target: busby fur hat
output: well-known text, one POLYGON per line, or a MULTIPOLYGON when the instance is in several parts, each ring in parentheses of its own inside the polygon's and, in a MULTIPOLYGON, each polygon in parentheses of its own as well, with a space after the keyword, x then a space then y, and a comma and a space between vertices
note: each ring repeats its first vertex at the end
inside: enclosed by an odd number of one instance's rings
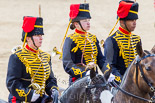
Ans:
POLYGON ((91 19, 91 17, 89 11, 89 4, 87 3, 83 3, 85 4, 71 4, 70 7, 70 14, 69 12, 70 21, 67 28, 64 38, 61 44, 61 47, 59 48, 62 48, 64 41, 67 35, 68 29, 70 25, 71 24, 71 27, 70 28, 73 30, 75 28, 71 23, 78 21, 85 19, 91 19))
POLYGON ((24 41, 25 35, 27 33, 26 37, 32 37, 34 35, 44 35, 43 28, 43 19, 40 17, 31 17, 25 16, 23 19, 23 24, 22 29, 23 27, 22 39, 20 40, 24 41))
POLYGON ((133 20, 138 19, 138 7, 139 7, 138 3, 137 3, 133 1, 126 0, 122 0, 121 2, 120 0, 119 6, 117 11, 117 15, 120 19, 121 20, 133 20))
POLYGON ((72 23, 76 21, 79 21, 85 19, 91 19, 91 17, 89 11, 89 4, 87 3, 83 4, 71 4, 70 7, 70 12, 69 17, 70 15, 70 19, 72 19, 72 23))

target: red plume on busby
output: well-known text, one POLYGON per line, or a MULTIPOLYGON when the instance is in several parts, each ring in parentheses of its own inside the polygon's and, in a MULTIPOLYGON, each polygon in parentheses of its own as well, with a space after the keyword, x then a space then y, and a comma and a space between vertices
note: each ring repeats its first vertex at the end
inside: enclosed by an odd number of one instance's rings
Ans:
POLYGON ((22 27, 24 32, 31 32, 34 28, 35 23, 37 18, 35 17, 24 17, 23 24, 23 26, 22 27))
POLYGON ((70 11, 69 15, 71 19, 72 19, 76 18, 79 12, 79 10, 80 4, 72 4, 70 7, 70 11))
POLYGON ((118 17, 123 20, 131 20, 138 19, 138 7, 139 7, 138 3, 134 2, 135 1, 123 0, 125 1, 121 1, 118 8, 117 13, 118 17))
POLYGON ((138 19, 138 7, 139 7, 138 3, 134 2, 135 1, 126 0, 122 0, 121 2, 120 0, 119 6, 117 12, 117 21, 115 25, 110 32, 109 35, 110 36, 117 24, 119 20, 134 20, 138 19))
POLYGON ((83 3, 85 4, 71 4, 70 7, 70 12, 69 15, 71 20, 72 18, 72 22, 79 21, 85 19, 91 19, 91 17, 89 11, 89 4, 87 3, 83 3))
POLYGON ((23 20, 23 23, 22 30, 23 28, 22 39, 20 40, 24 41, 25 35, 27 32, 27 37, 30 37, 34 35, 44 35, 43 28, 43 19, 40 17, 33 17, 25 16, 23 20))

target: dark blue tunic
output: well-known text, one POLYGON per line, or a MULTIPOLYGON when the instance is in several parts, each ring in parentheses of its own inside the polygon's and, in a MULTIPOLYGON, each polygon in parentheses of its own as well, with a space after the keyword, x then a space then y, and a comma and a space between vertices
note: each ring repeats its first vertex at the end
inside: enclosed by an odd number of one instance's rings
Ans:
POLYGON ((112 67, 112 74, 115 75, 115 79, 117 82, 121 82, 121 79, 124 74, 126 70, 130 64, 134 59, 137 54, 136 51, 136 44, 139 42, 141 42, 140 37, 132 33, 127 31, 121 27, 119 27, 119 29, 112 35, 106 39, 104 46, 104 52, 106 59, 106 60, 112 67))

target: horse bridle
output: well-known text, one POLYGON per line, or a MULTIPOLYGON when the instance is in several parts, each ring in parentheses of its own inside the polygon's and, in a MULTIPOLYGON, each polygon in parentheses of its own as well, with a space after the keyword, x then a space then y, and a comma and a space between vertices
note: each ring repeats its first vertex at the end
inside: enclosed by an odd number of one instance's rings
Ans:
POLYGON ((100 79, 105 83, 99 84, 91 84, 91 79, 88 79, 88 85, 86 87, 86 103, 90 103, 90 99, 91 89, 99 87, 103 87, 104 88, 108 86, 108 83, 106 81, 104 76, 103 75, 100 79))
MULTIPOLYGON (((136 68, 138 71, 138 65, 141 73, 141 76, 143 79, 147 84, 150 88, 151 92, 155 92, 155 87, 153 87, 151 83, 150 83, 148 79, 144 74, 142 67, 139 65, 140 61, 148 57, 154 57, 155 55, 155 54, 149 54, 139 59, 137 59, 135 65, 136 63, 136 68)), ((119 86, 114 80, 113 82, 117 89, 118 89, 125 94, 126 94, 133 97, 150 103, 155 103, 155 100, 146 99, 142 97, 140 97, 131 93, 128 92, 119 87, 119 86)))
POLYGON ((151 54, 147 55, 143 57, 142 58, 137 60, 136 63, 136 68, 138 71, 138 65, 141 73, 141 75, 143 79, 147 84, 150 88, 151 92, 155 92, 155 87, 152 86, 152 82, 151 84, 146 76, 145 76, 142 68, 140 64, 139 66, 140 61, 148 57, 152 57, 155 56, 155 54, 151 54))

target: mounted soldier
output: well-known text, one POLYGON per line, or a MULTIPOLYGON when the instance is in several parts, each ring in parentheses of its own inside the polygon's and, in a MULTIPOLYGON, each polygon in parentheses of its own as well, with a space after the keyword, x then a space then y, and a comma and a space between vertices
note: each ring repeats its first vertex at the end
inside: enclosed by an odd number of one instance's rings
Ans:
MULTIPOLYGON (((75 29, 74 33, 69 35, 65 38, 65 41, 63 47, 63 62, 64 70, 70 75, 69 82, 70 85, 75 81, 80 78, 85 77, 88 70, 94 67, 94 66, 98 65, 101 71, 106 75, 106 70, 110 70, 110 69, 109 65, 105 63, 105 58, 102 53, 100 48, 98 39, 97 39, 96 35, 90 34, 92 33, 87 32, 90 28, 90 20, 91 18, 89 10, 89 4, 86 3, 82 4, 74 4, 70 5, 70 21, 71 25, 69 24, 70 25, 70 29, 74 30, 75 29), (89 69, 86 69, 86 64, 87 66, 89 69)), ((97 69, 96 71, 98 72, 97 69)))
POLYGON ((134 31, 136 27, 136 21, 138 18, 138 3, 133 1, 126 0, 122 0, 121 2, 120 0, 119 6, 117 12, 118 20, 120 23, 119 29, 114 33, 107 38, 104 45, 104 51, 106 59, 106 60, 112 67, 112 73, 110 76, 109 80, 110 82, 114 79, 117 83, 120 83, 123 76, 126 70, 132 61, 133 61, 137 54, 136 49, 136 44, 139 42, 141 42, 141 40, 139 36, 131 32, 134 31))
POLYGON ((19 49, 14 53, 11 55, 9 60, 8 67, 6 84, 9 91, 10 92, 9 97, 9 103, 19 103, 23 102, 40 103, 46 100, 50 101, 53 98, 54 101, 57 101, 58 94, 58 90, 57 81, 55 77, 54 76, 51 65, 51 58, 49 54, 39 49, 40 46, 41 48, 43 38, 41 37, 44 35, 43 28, 43 19, 40 17, 29 17, 25 16, 24 19, 22 28, 23 28, 22 38, 23 44, 23 48, 19 49))

